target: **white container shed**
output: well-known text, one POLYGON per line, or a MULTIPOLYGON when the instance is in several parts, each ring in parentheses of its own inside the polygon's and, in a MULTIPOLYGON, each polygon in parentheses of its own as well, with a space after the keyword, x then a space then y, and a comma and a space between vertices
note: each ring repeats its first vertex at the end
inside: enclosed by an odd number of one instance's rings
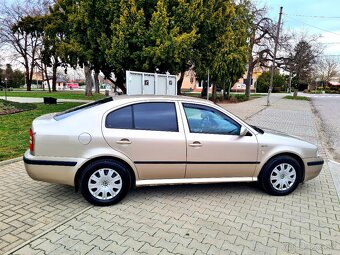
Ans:
POLYGON ((126 81, 127 95, 177 95, 177 87, 176 76, 168 74, 147 73, 132 71, 126 71, 126 81))

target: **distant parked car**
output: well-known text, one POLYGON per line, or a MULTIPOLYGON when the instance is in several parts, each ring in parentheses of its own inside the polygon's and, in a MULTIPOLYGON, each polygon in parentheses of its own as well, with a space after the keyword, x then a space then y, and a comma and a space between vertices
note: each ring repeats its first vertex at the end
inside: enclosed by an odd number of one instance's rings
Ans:
POLYGON ((172 96, 119 96, 114 99, 108 98, 63 112, 44 115, 34 120, 30 132, 30 149, 23 155, 27 172, 32 179, 75 186, 89 202, 98 205, 110 205, 119 202, 127 193, 130 188, 138 186, 194 183, 243 182, 259 182, 265 191, 273 195, 286 195, 295 190, 299 183, 312 179, 320 173, 324 160, 319 157, 316 146, 300 139, 274 131, 264 130, 248 124, 224 109, 209 101, 186 97, 172 96))

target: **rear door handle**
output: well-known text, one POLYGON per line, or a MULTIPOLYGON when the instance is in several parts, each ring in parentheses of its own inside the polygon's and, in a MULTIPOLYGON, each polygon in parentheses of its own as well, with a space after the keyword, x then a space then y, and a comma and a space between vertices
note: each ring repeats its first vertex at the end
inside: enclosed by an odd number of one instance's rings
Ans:
POLYGON ((201 147, 202 145, 200 142, 196 141, 188 145, 191 147, 201 147))
POLYGON ((115 142, 118 144, 131 144, 131 141, 129 139, 125 138, 122 139, 118 141, 115 142))

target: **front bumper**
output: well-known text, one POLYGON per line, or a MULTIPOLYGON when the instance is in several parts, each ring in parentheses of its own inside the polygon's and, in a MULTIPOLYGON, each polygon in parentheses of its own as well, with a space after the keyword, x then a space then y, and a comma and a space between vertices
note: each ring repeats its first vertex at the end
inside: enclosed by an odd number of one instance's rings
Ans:
POLYGON ((307 181, 312 179, 318 176, 322 169, 324 162, 324 160, 320 157, 316 157, 314 158, 310 158, 304 159, 305 171, 305 176, 304 181, 307 181))
POLYGON ((35 180, 47 182, 52 183, 56 183, 70 185, 74 187, 75 175, 80 166, 84 160, 77 158, 46 157, 33 156, 28 149, 24 155, 23 159, 26 171, 31 178, 35 180))

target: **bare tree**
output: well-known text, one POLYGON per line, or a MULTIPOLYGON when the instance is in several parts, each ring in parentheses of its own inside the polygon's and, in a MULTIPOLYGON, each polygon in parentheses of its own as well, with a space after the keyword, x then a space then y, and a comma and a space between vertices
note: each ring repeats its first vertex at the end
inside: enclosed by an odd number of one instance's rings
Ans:
POLYGON ((38 50, 38 60, 36 63, 37 68, 39 69, 42 75, 42 80, 43 90, 45 90, 44 81, 45 80, 48 87, 48 91, 51 92, 51 86, 49 77, 48 72, 48 67, 43 61, 42 51, 42 47, 41 46, 38 50))
POLYGON ((30 24, 28 23, 22 26, 17 26, 23 17, 38 15, 40 11, 32 2, 26 1, 28 2, 14 4, 10 6, 3 4, 0 10, 0 47, 6 47, 13 50, 12 58, 22 64, 25 70, 25 78, 28 92, 31 88, 33 75, 33 70, 36 64, 38 57, 37 53, 41 43, 39 36, 37 36, 28 31, 30 24))
POLYGON ((337 76, 338 74, 339 63, 334 59, 333 58, 325 57, 319 57, 316 62, 315 69, 316 77, 320 79, 323 83, 327 85, 331 78, 337 76))
POLYGON ((272 57, 271 50, 271 41, 273 41, 274 36, 275 26, 272 20, 265 16, 266 12, 266 8, 262 8, 258 9, 253 5, 253 24, 251 28, 251 35, 249 45, 249 51, 248 66, 246 86, 246 95, 249 99, 250 95, 250 90, 254 68, 257 66, 267 66, 268 62, 272 57))
POLYGON ((313 79, 315 80, 315 63, 318 58, 322 53, 324 49, 318 42, 320 35, 314 34, 310 35, 305 31, 299 33, 292 31, 290 38, 286 48, 286 52, 285 56, 281 60, 281 68, 290 73, 290 87, 292 83, 295 88, 296 93, 298 88, 301 84, 301 88, 312 83, 313 79))
MULTIPOLYGON (((246 96, 249 97, 250 95, 250 89, 252 81, 252 77, 253 73, 255 67, 262 67, 267 68, 271 67, 273 61, 274 51, 276 32, 278 24, 266 16, 267 11, 265 7, 259 9, 253 6, 253 25, 251 28, 252 35, 250 39, 250 47, 248 67, 246 86, 246 96)), ((286 69, 289 56, 287 53, 291 52, 293 48, 291 41, 295 34, 286 32, 280 32, 280 36, 278 39, 278 49, 277 54, 274 65, 275 70, 276 68, 286 69)))

